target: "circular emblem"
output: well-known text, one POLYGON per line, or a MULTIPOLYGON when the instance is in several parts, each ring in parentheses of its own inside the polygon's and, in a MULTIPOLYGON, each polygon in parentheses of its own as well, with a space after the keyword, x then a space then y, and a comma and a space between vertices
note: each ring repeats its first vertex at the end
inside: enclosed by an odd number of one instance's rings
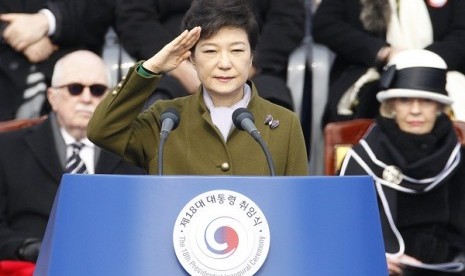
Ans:
POLYGON ((389 166, 387 166, 384 170, 382 176, 383 179, 389 182, 397 185, 401 183, 403 179, 402 173, 400 169, 398 167, 391 165, 389 166))
POLYGON ((428 4, 432 7, 436 8, 440 8, 444 6, 447 2, 447 0, 428 0, 428 4))
POLYGON ((173 232, 173 245, 178 260, 186 271, 191 275, 254 275, 263 264, 268 254, 270 242, 270 235, 268 223, 265 216, 258 206, 249 198, 239 193, 228 190, 214 190, 199 195, 186 204, 177 217, 173 232))

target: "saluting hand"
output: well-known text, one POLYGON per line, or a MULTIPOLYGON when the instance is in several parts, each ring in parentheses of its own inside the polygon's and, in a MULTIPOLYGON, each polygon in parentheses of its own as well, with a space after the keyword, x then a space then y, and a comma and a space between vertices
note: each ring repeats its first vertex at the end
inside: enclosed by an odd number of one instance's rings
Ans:
POLYGON ((200 27, 196 27, 189 31, 187 29, 172 41, 166 45, 157 53, 152 57, 143 63, 143 67, 157 74, 162 73, 166 73, 178 67, 182 62, 190 57, 191 53, 190 49, 196 44, 200 36, 201 29, 200 27))

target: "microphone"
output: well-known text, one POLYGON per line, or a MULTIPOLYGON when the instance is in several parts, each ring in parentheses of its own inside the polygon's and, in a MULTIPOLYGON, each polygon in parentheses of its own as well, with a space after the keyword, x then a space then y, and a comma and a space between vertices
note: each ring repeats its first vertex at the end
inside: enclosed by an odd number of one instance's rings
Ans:
POLYGON ((267 161, 271 176, 275 176, 275 172, 272 158, 270 153, 260 133, 254 124, 254 119, 253 115, 250 111, 245 108, 238 108, 233 112, 232 117, 233 122, 237 129, 245 131, 250 135, 258 142, 262 149, 265 155, 267 161))
POLYGON ((164 144, 167 139, 169 134, 172 130, 176 129, 179 124, 180 119, 179 116, 179 112, 174 108, 168 108, 161 114, 160 118, 161 124, 160 139, 158 151, 158 175, 163 175, 163 156, 164 144))
POLYGON ((161 115, 160 120, 162 123, 160 135, 165 139, 167 138, 169 133, 173 130, 177 128, 178 125, 180 120, 179 117, 179 113, 176 109, 172 108, 167 108, 161 115))

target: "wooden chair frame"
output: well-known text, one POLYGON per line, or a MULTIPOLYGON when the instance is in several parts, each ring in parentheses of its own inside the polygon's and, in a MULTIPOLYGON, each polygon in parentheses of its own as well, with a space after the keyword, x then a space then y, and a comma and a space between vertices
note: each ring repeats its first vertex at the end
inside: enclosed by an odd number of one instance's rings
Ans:
POLYGON ((42 117, 26 119, 17 119, 6 121, 4 121, 0 122, 0 132, 6 132, 24 128, 28 127, 33 126, 42 122, 48 117, 46 116, 42 116, 42 117))

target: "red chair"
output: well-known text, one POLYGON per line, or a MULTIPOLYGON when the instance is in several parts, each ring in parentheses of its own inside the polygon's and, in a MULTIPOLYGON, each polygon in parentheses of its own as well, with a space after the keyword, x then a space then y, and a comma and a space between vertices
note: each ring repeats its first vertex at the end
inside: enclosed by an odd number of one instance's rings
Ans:
POLYGON ((15 130, 32 126, 40 123, 44 121, 47 117, 48 116, 42 116, 42 117, 27 119, 17 119, 6 121, 4 121, 0 122, 0 132, 6 132, 15 130))
POLYGON ((35 268, 35 263, 31 262, 24 261, 10 260, 2 260, 4 261, 0 261, 0 276, 32 276, 35 268))

